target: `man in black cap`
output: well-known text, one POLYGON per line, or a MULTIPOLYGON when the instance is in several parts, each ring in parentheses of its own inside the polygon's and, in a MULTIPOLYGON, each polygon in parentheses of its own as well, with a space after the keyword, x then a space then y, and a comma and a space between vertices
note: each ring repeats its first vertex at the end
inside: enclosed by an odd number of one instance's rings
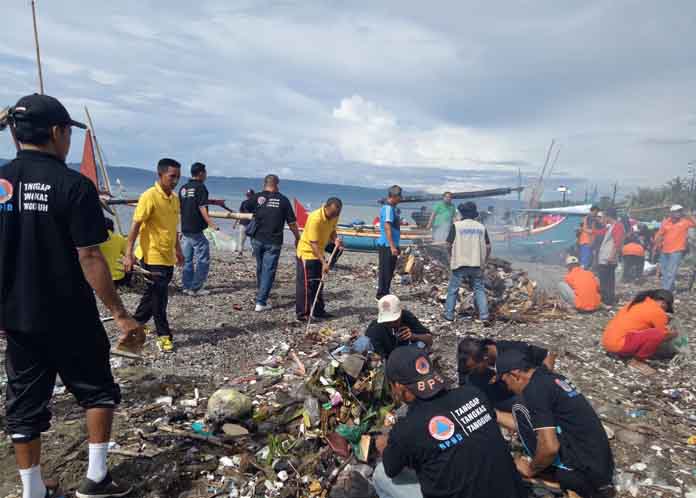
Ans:
POLYGON ((6 368, 8 376, 6 414, 7 432, 11 435, 23 487, 23 498, 42 498, 56 495, 55 489, 46 489, 40 470, 41 446, 40 434, 49 429, 51 416, 49 408, 57 373, 86 412, 89 447, 89 463, 87 474, 77 493, 77 497, 126 496, 131 486, 114 484, 108 472, 106 462, 114 409, 121 399, 119 387, 114 381, 109 364, 109 341, 101 322, 94 296, 95 292, 112 314, 122 334, 117 349, 138 353, 144 341, 144 330, 127 312, 113 284, 108 266, 98 246, 108 238, 96 188, 87 178, 68 168, 65 163, 71 142, 72 127, 87 128, 83 124, 73 121, 61 103, 52 97, 34 94, 21 99, 8 115, 21 147, 15 160, 0 168, 0 328, 6 331, 6 368))
POLYGON ((601 498, 613 496, 612 482, 614 467, 613 457, 605 431, 598 417, 587 400, 569 380, 544 368, 534 367, 527 356, 517 349, 501 353, 496 362, 497 375, 519 399, 513 406, 512 414, 498 412, 499 423, 509 429, 517 431, 530 458, 520 457, 515 462, 520 473, 525 477, 531 478, 547 471, 552 473, 554 480, 558 481, 564 491, 572 490, 584 498, 601 498))
POLYGON ((383 461, 375 470, 374 485, 380 497, 401 498, 433 497, 474 498, 521 498, 526 496, 522 483, 496 421, 495 412, 481 392, 467 385, 447 392, 443 379, 433 368, 428 356, 418 347, 404 346, 394 350, 387 361, 386 372, 395 401, 409 404, 408 414, 398 421, 388 436, 380 436, 376 441, 376 447, 382 453, 383 461))

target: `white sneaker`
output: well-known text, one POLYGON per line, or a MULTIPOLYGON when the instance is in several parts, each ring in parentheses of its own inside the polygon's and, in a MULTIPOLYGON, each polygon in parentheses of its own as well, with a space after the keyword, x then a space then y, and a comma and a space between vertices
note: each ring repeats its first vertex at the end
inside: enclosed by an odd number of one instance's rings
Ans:
POLYGON ((196 291, 195 290, 195 295, 198 296, 207 296, 211 294, 211 291, 204 288, 202 288, 196 291))
POLYGON ((193 297, 196 296, 196 291, 195 291, 191 289, 183 289, 182 292, 185 295, 193 297))
POLYGON ((268 311, 272 309, 272 307, 269 302, 268 304, 264 305, 258 304, 255 305, 255 312, 261 312, 268 311))

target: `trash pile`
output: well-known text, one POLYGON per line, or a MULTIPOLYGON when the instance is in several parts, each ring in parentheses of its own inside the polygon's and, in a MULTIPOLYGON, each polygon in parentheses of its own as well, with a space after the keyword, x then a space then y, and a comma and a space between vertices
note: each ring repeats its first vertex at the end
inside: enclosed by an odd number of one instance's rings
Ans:
POLYGON ((196 387, 189 392, 164 388, 154 402, 128 411, 128 420, 136 428, 124 433, 112 445, 111 454, 149 460, 162 459, 171 462, 184 462, 175 470, 169 469, 168 481, 190 481, 192 489, 171 495, 186 498, 217 496, 231 497, 276 496, 368 497, 374 495, 369 479, 377 456, 372 445, 372 436, 394 424, 393 408, 380 357, 371 353, 364 355, 354 352, 350 345, 351 337, 324 327, 303 338, 298 348, 282 343, 268 350, 268 357, 260 363, 253 375, 227 380, 224 385, 207 396, 196 387), (300 348, 313 351, 304 353, 300 348))
MULTIPOLYGON (((566 306, 556 297, 550 295, 538 287, 536 282, 530 279, 525 271, 514 269, 511 263, 501 258, 489 258, 484 273, 484 277, 489 309, 491 316, 501 321, 524 322, 533 322, 543 318, 559 318, 566 310, 566 306)), ((445 303, 447 287, 450 275, 449 258, 445 248, 440 246, 407 247, 400 270, 402 275, 401 285, 423 283, 432 285, 429 294, 429 298, 439 303, 445 303)), ((461 290, 457 310, 459 314, 474 316, 476 312, 472 290, 467 282, 461 290)))

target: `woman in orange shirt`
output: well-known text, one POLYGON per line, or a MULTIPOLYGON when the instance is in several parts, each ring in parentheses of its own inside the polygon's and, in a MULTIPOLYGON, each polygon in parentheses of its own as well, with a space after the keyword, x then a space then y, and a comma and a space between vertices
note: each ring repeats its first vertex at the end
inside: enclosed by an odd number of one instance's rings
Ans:
POLYGON ((644 360, 654 355, 663 342, 671 340, 678 335, 674 332, 670 332, 667 327, 669 320, 667 313, 673 313, 673 294, 669 291, 660 289, 641 292, 635 296, 632 302, 623 307, 619 312, 609 323, 604 332, 602 340, 603 347, 609 352, 639 360, 644 360))

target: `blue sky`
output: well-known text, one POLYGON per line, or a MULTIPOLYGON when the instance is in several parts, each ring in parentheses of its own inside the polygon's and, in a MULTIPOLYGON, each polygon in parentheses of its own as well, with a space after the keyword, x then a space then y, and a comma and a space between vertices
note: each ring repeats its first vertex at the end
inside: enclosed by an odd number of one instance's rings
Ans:
MULTIPOLYGON (((552 137, 559 143, 558 182, 610 184, 617 180, 623 188, 660 183, 687 170, 687 162, 696 159, 696 3, 686 0, 668 2, 610 1, 561 2, 548 0, 506 2, 322 1, 120 0, 116 2, 38 1, 39 25, 47 93, 59 97, 76 117, 83 118, 82 106, 88 105, 110 164, 149 167, 161 156, 172 156, 186 163, 205 161, 214 174, 254 177, 273 170, 283 177, 374 186, 395 182, 429 189, 486 187, 512 182, 519 167, 528 176, 538 172, 552 137)), ((3 36, 0 40, 0 104, 8 105, 37 88, 29 1, 3 0, 3 36)), ((0 136, 0 158, 13 154, 8 136, 0 136)), ((82 138, 77 133, 72 159, 79 159, 82 138)))

